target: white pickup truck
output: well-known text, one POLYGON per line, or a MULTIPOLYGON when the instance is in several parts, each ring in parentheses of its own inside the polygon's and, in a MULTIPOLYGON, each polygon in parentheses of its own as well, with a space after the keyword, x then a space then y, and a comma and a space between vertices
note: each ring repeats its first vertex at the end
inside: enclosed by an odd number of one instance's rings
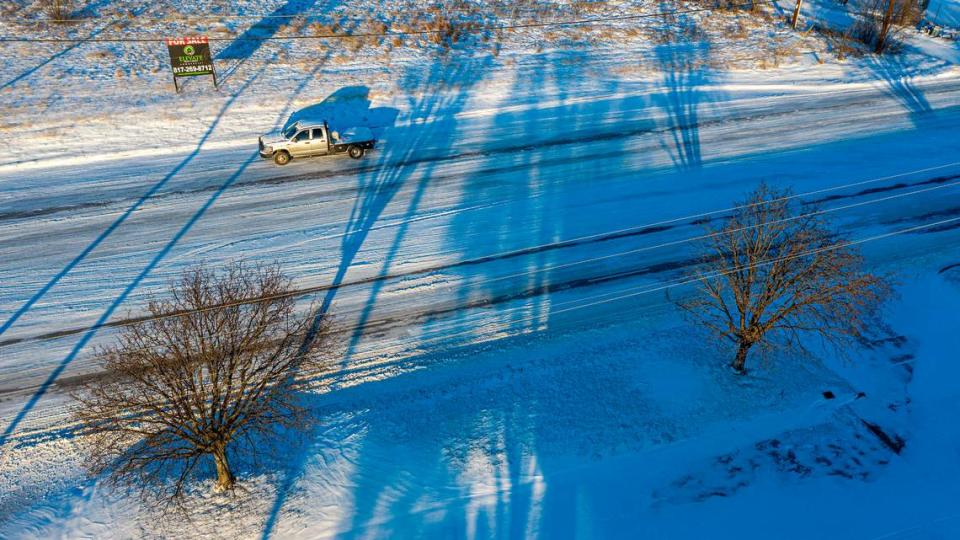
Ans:
POLYGON ((340 132, 330 130, 326 121, 312 122, 298 121, 284 129, 269 133, 259 138, 259 152, 262 158, 272 158, 277 165, 286 165, 293 157, 301 157, 347 153, 351 158, 360 159, 367 150, 374 148, 376 141, 370 129, 365 127, 350 128, 340 132))

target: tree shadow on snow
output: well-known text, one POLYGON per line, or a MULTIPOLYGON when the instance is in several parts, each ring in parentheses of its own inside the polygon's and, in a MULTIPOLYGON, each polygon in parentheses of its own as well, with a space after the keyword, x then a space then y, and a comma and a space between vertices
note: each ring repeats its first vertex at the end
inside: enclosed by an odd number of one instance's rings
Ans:
MULTIPOLYGON (((339 390, 336 397, 360 412, 350 433, 363 433, 350 445, 349 476, 343 479, 339 468, 312 470, 309 474, 336 477, 350 488, 335 529, 339 538, 392 537, 525 537, 537 534, 566 536, 586 522, 576 490, 551 491, 542 481, 544 475, 563 466, 540 448, 561 446, 589 456, 593 444, 610 434, 609 426, 588 423, 569 428, 576 418, 598 417, 618 407, 607 397, 630 394, 618 377, 578 377, 573 374, 579 364, 546 368, 548 376, 561 369, 565 374, 546 381, 524 369, 531 357, 488 357, 473 365, 474 348, 433 353, 416 360, 427 366, 442 358, 461 357, 467 387, 436 393, 433 368, 339 390)), ((478 332, 493 327, 513 333, 534 332, 552 326, 552 296, 597 267, 555 270, 579 255, 539 248, 564 237, 591 234, 612 224, 582 219, 578 205, 601 192, 605 168, 617 169, 628 154, 625 131, 650 129, 648 119, 631 115, 641 102, 635 98, 603 99, 591 103, 576 99, 575 82, 588 80, 591 55, 579 53, 564 56, 546 52, 520 65, 509 95, 512 107, 494 115, 487 129, 489 154, 464 181, 462 206, 490 203, 489 210, 457 213, 448 232, 445 245, 468 261, 507 252, 513 255, 450 270, 461 275, 450 292, 456 309, 449 313, 424 316, 421 334, 453 337, 445 346, 482 337, 478 332), (479 323, 467 314, 474 308, 486 317, 479 323), (552 165, 563 164, 562 174, 544 172, 552 165), (503 174, 490 173, 492 167, 503 167, 503 174)), ((598 93, 615 93, 617 82, 600 77, 598 93)))
MULTIPOLYGON (((624 263, 623 258, 606 263, 585 261, 607 249, 623 248, 615 242, 593 244, 577 240, 628 227, 620 214, 605 211, 606 205, 628 205, 646 189, 642 181, 625 180, 642 158, 629 149, 654 128, 646 113, 650 106, 646 96, 616 96, 621 83, 606 74, 599 59, 584 51, 540 53, 517 65, 518 72, 508 93, 510 106, 492 117, 486 131, 500 144, 463 182, 461 206, 475 210, 454 215, 444 245, 466 263, 451 267, 447 298, 422 314, 422 335, 431 340, 442 340, 447 345, 496 335, 536 332, 551 326, 558 296, 590 284, 595 277, 611 272, 609 266, 624 263), (618 203, 611 202, 608 182, 618 182, 618 203), (591 100, 580 99, 590 91, 606 98, 591 100)), ((643 219, 644 207, 637 205, 635 219, 643 219)))
MULTIPOLYGON (((267 39, 274 37, 282 29, 287 28, 294 19, 293 17, 313 8, 319 0, 288 0, 288 1, 252 25, 226 47, 216 55, 216 60, 237 60, 241 61, 247 59, 261 47, 267 39)), ((328 10, 338 3, 325 2, 324 11, 328 10)))
POLYGON ((537 362, 533 356, 485 357, 482 363, 474 365, 470 348, 464 350, 453 381, 428 369, 340 390, 317 409, 325 430, 320 434, 302 473, 312 479, 300 487, 298 502, 308 514, 321 508, 319 519, 308 525, 343 539, 378 537, 453 538, 528 537, 532 535, 561 536, 590 525, 584 501, 603 498, 602 493, 574 489, 552 490, 543 479, 570 465, 569 456, 577 456, 587 462, 615 447, 615 441, 640 438, 640 426, 629 412, 620 417, 625 398, 633 404, 631 411, 645 411, 646 406, 619 374, 601 370, 584 372, 581 358, 572 355, 560 364, 537 362))
MULTIPOLYGON (((29 77, 52 62, 66 55, 81 46, 97 38, 103 32, 114 26, 116 22, 108 22, 88 34, 85 38, 66 47, 60 51, 53 54, 35 66, 24 71, 18 75, 0 85, 0 91, 13 86, 19 82, 29 77)), ((131 11, 135 16, 146 11, 149 6, 142 6, 131 11)), ((83 14, 84 10, 82 10, 78 13, 83 14)))
MULTIPOLYGON (((103 8, 114 4, 113 0, 96 0, 87 3, 78 9, 71 11, 70 15, 67 17, 68 19, 81 18, 94 18, 100 16, 99 10, 103 8)), ((120 15, 112 15, 116 17, 120 15)))
MULTIPOLYGON (((411 66, 401 81, 402 89, 410 96, 407 114, 409 124, 402 128, 390 129, 390 142, 380 148, 376 166, 361 169, 357 177, 358 193, 341 239, 339 265, 331 283, 314 315, 315 324, 306 339, 310 340, 328 312, 351 267, 372 231, 381 229, 378 224, 384 211, 411 178, 417 178, 416 184, 412 186, 406 208, 400 211, 405 218, 414 215, 429 186, 437 161, 428 157, 446 155, 451 151, 456 124, 456 116, 464 107, 473 85, 479 81, 490 61, 488 54, 477 58, 454 49, 430 64, 411 66)), ((337 92, 331 99, 299 111, 289 120, 334 114, 339 122, 348 122, 358 117, 386 129, 392 124, 397 113, 391 109, 370 109, 368 94, 363 87, 350 87, 337 92)), ((263 531, 263 537, 268 538, 275 527, 285 502, 312 456, 309 451, 291 454, 290 465, 278 480, 276 498, 263 531)), ((346 368, 361 338, 377 301, 383 279, 374 282, 353 327, 340 368, 346 368)), ((386 277, 407 233, 406 224, 394 228, 381 228, 395 231, 378 273, 379 278, 386 277)))
POLYGON ((867 67, 884 82, 886 93, 899 102, 909 113, 912 121, 916 124, 922 116, 932 111, 933 109, 921 90, 913 84, 912 79, 917 74, 917 70, 909 64, 897 53, 891 53, 881 57, 869 56, 866 60, 867 67))
MULTIPOLYGON (((52 387, 99 331, 142 282, 204 215, 209 209, 236 181, 257 158, 255 153, 240 164, 173 236, 149 261, 145 266, 121 291, 91 327, 83 334, 64 359, 59 362, 10 423, 0 432, 0 447, 3 446, 30 412, 52 387)), ((170 182, 198 156, 206 142, 234 103, 264 72, 260 69, 245 81, 222 106, 214 119, 201 136, 195 148, 167 173, 164 177, 154 184, 94 239, 76 256, 53 276, 5 321, 0 326, 0 336, 9 329, 68 274, 82 262, 133 214, 170 182)), ((290 107, 300 93, 315 80, 316 73, 321 69, 330 54, 326 57, 318 58, 316 66, 304 77, 293 91, 275 122, 275 128, 279 126, 290 107)))
POLYGON ((702 153, 699 129, 699 111, 702 104, 710 96, 700 88, 709 82, 707 74, 710 45, 705 36, 701 36, 694 21, 681 19, 678 27, 684 29, 676 35, 675 42, 658 46, 656 52, 657 59, 662 75, 663 93, 655 98, 655 103, 661 107, 667 115, 667 129, 670 136, 665 136, 661 146, 670 154, 675 166, 682 169, 698 169, 702 163, 702 153))
MULTIPOLYGON (((221 61, 234 61, 221 70, 219 77, 220 81, 225 81, 231 78, 247 60, 251 58, 268 40, 293 23, 303 19, 296 17, 308 11, 315 7, 319 0, 288 0, 287 2, 252 25, 223 49, 215 54, 215 59, 221 61)), ((329 13, 340 4, 340 0, 325 0, 316 11, 322 14, 329 13)), ((321 47, 323 57, 328 58, 332 51, 331 47, 321 47)), ((303 47, 308 46, 306 41, 298 40, 293 43, 293 47, 303 47)))
MULTIPOLYGON (((406 74, 402 83, 406 92, 413 96, 410 100, 409 118, 415 120, 404 132, 395 134, 396 145, 384 156, 384 160, 390 160, 390 166, 360 174, 360 185, 377 187, 373 193, 376 201, 374 221, 402 187, 415 177, 406 207, 401 210, 402 216, 387 250, 382 264, 356 322, 344 358, 342 367, 346 368, 365 333, 380 295, 409 231, 410 219, 416 215, 441 160, 432 159, 452 154, 457 126, 456 116, 465 106, 472 87, 480 80, 491 60, 490 55, 483 55, 478 58, 465 57, 458 51, 454 50, 427 69, 414 69, 406 74)), ((368 232, 358 231, 357 239, 362 242, 368 232)))

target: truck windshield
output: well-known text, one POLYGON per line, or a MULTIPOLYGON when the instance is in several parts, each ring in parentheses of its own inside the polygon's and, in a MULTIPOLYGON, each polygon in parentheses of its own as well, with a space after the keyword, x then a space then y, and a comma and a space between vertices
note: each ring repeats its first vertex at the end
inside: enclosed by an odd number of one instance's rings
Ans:
POLYGON ((297 132, 297 126, 296 125, 292 125, 283 130, 283 133, 284 138, 289 139, 297 132))

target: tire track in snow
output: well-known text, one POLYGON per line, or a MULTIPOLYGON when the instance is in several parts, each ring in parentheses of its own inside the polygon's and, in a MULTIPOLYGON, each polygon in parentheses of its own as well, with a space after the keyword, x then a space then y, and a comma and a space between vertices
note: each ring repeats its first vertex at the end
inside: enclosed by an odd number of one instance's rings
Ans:
MULTIPOLYGON (((296 297, 372 284, 379 282, 395 281, 542 253, 658 234, 684 227, 699 226, 711 219, 694 218, 674 225, 653 225, 604 233, 515 250, 441 264, 437 264, 381 276, 376 275, 332 285, 321 285, 292 290, 290 296, 296 297)), ((427 316, 447 314, 462 310, 488 306, 565 290, 647 275, 679 270, 689 267, 697 261, 691 259, 659 263, 645 267, 607 275, 579 278, 534 289, 513 292, 453 307, 424 312, 427 316)), ((864 189, 852 194, 829 196, 817 200, 803 201, 803 205, 811 205, 833 200, 862 198, 874 194, 924 186, 941 185, 960 178, 960 174, 938 176, 910 183, 899 182, 886 186, 864 189)), ((19 338, 0 340, 0 347, 70 336, 89 331, 92 327, 79 327, 19 338)), ((915 222, 928 218, 942 218, 960 214, 959 207, 952 209, 884 222, 888 224, 915 222)), ((150 319, 149 317, 130 317, 104 323, 101 328, 120 327, 150 319)), ((433 216, 421 216, 419 220, 427 219, 433 216)), ((723 219, 721 214, 713 219, 723 219)), ((375 326, 372 321, 368 326, 375 326)))
MULTIPOLYGON (((489 148, 432 156, 425 156, 393 163, 382 163, 352 167, 273 176, 234 184, 236 189, 271 186, 367 174, 379 174, 391 170, 427 164, 453 162, 472 159, 481 159, 581 144, 609 142, 649 135, 679 132, 731 123, 773 119, 797 115, 798 109, 791 108, 773 111, 756 112, 749 108, 749 99, 730 107, 736 111, 745 108, 744 114, 732 114, 698 122, 673 124, 661 127, 644 126, 631 129, 582 133, 530 143, 518 143, 489 148)), ((110 200, 15 211, 0 212, 0 222, 49 216, 64 212, 73 212, 93 208, 104 208, 129 201, 126 197, 110 200)), ((865 105, 877 101, 889 101, 893 99, 882 89, 857 89, 843 92, 853 98, 868 93, 872 95, 826 106, 812 107, 805 110, 827 112, 865 105)), ((616 152, 571 158, 546 159, 536 162, 537 166, 561 165, 586 158, 602 160, 643 151, 648 148, 634 148, 616 152)), ((192 189, 176 190, 157 194, 150 199, 155 202, 168 198, 203 194, 216 190, 215 184, 192 189)), ((363 194, 369 188, 361 187, 342 187, 318 192, 319 196, 352 198, 363 194)), ((529 168, 531 164, 523 163, 482 168, 473 172, 480 174, 506 173, 529 168)), ((936 84, 934 89, 927 89, 926 95, 946 94, 960 90, 960 81, 952 80, 936 84)), ((441 184, 446 181, 459 179, 462 175, 457 173, 435 175, 432 182, 441 184)), ((802 101, 800 97, 788 95, 762 99, 765 103, 775 99, 802 101)), ((647 123, 654 123, 653 119, 647 119, 647 123)))
MULTIPOLYGON (((895 188, 890 188, 893 189, 897 189, 895 188)), ((583 286, 587 286, 585 285, 580 285, 583 286)), ((388 275, 387 277, 389 277, 388 275)), ((588 283, 587 285, 589 285, 588 283)))
MULTIPOLYGON (((17 413, 0 434, 0 448, 4 445, 8 438, 15 433, 18 427, 27 417, 67 368, 76 359, 80 352, 140 284, 219 199, 242 175, 245 170, 258 156, 256 150, 214 191, 163 246, 122 290, 118 296, 110 303, 94 324, 85 331, 64 359, 59 362, 17 413)), ((226 103, 215 121, 210 127, 194 152, 165 178, 170 179, 197 154, 206 138, 216 126, 226 109, 263 73, 263 68, 248 79, 226 103)), ((1 334, 56 282, 51 282, 48 287, 40 291, 9 320, 0 329, 1 334)), ((297 90, 287 103, 284 112, 291 106, 295 97, 308 83, 315 72, 311 72, 301 83, 297 90)), ((110 228, 97 237, 97 243, 103 240, 114 229, 110 228)), ((58 275, 58 280, 70 270, 69 266, 58 275)), ((81 254, 83 257, 96 246, 94 244, 81 254)), ((131 207, 123 217, 123 219, 134 211, 136 207, 131 207)), ((137 204, 145 202, 149 196, 149 191, 137 204)), ((281 123, 283 113, 274 123, 281 123)), ((120 226, 121 220, 113 222, 115 226, 120 226)), ((317 69, 325 62, 318 62, 317 69)), ((83 259, 74 259, 77 264, 83 259)))
POLYGON ((194 150, 184 158, 159 181, 155 183, 119 216, 115 219, 61 269, 44 284, 40 289, 35 292, 5 321, 0 326, 0 335, 2 335, 68 274, 83 261, 132 215, 157 193, 165 185, 179 174, 199 153, 205 143, 219 124, 220 120, 241 94, 260 76, 262 70, 246 81, 224 104, 220 109, 215 119, 200 138, 194 150))
MULTIPOLYGON (((664 290, 696 281, 696 278, 685 278, 677 281, 667 281, 627 288, 613 293, 601 294, 559 304, 557 313, 562 313, 664 290), (611 298, 611 294, 619 295, 611 298)), ((51 437, 76 434, 77 423, 73 421, 56 421, 53 413, 48 413, 43 419, 54 420, 51 426, 31 427, 11 436, 8 440, 16 440, 28 444, 35 444, 47 440, 51 437)), ((904 234, 917 233, 937 228, 941 224, 956 223, 960 216, 931 223, 926 223, 853 240, 840 241, 825 248, 819 248, 812 252, 829 251, 845 245, 859 245, 904 234)), ((376 376, 384 369, 395 368, 409 362, 407 357, 384 362, 375 360, 359 363, 341 372, 319 376, 319 380, 335 377, 345 373, 355 377, 376 376)), ((483 346, 485 339, 477 339, 470 343, 455 343, 455 347, 483 346)), ((440 338, 447 340, 451 337, 463 336, 464 332, 449 334, 442 330, 440 338)), ((401 348, 409 343, 402 343, 373 352, 379 352, 401 348)), ((68 379, 78 379, 99 376, 103 374, 94 373, 68 379)), ((763 261, 760 265, 769 264, 773 261, 763 261)), ((482 338, 491 336, 482 335, 473 337, 482 338)), ((67 379, 60 383, 70 384, 67 379)), ((426 342, 437 341, 435 337, 426 342)), ((57 411, 62 417, 64 411, 57 411)), ((419 345, 424 345, 422 340, 419 345)))

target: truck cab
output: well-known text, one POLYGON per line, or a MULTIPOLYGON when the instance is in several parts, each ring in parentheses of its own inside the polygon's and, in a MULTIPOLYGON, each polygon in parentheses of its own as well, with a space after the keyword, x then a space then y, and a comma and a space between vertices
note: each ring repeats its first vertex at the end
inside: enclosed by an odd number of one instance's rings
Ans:
POLYGON ((287 147, 288 151, 292 157, 305 157, 319 155, 325 155, 329 152, 328 143, 327 131, 325 126, 314 126, 300 128, 290 136, 287 147))

